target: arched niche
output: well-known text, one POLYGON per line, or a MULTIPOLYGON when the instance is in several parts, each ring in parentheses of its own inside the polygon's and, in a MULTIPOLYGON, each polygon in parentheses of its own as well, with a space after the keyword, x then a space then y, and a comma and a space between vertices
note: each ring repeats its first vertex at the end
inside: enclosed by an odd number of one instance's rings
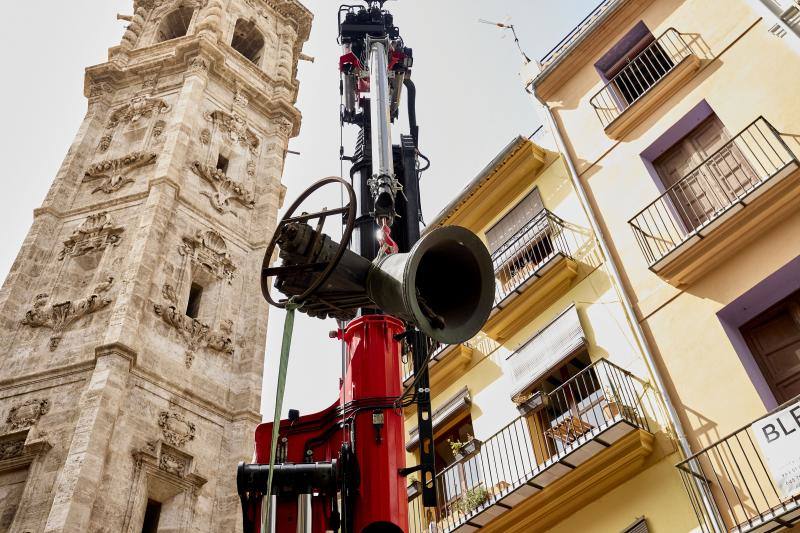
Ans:
POLYGON ((243 19, 239 19, 236 23, 233 34, 231 46, 247 59, 256 65, 260 64, 265 46, 265 40, 263 35, 257 28, 253 22, 243 19))
POLYGON ((187 35, 195 10, 194 8, 185 6, 179 6, 164 16, 158 28, 156 36, 156 43, 162 42, 182 37, 187 35))

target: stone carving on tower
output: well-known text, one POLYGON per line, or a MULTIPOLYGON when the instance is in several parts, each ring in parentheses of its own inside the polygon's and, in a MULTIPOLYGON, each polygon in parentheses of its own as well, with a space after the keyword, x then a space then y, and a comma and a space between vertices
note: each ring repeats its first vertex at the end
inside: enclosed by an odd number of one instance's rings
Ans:
POLYGON ((260 297, 258 269, 286 189, 280 181, 288 140, 299 132, 297 63, 310 30, 311 13, 296 0, 134 0, 120 44, 110 49, 107 61, 86 70, 85 92, 89 104, 84 121, 48 193, 0 293, 0 425, 0 476, 13 471, 20 488, 0 498, 0 531, 118 531, 140 533, 149 502, 159 502, 159 520, 176 532, 217 532, 241 529, 234 472, 238 461, 251 459, 253 432, 258 422, 268 308, 260 297))

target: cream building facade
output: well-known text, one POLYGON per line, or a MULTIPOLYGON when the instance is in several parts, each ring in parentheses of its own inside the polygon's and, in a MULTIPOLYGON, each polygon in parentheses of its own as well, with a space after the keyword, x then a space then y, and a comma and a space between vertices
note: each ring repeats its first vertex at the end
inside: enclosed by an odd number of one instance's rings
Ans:
POLYGON ((280 181, 288 140, 298 133, 301 115, 294 106, 298 90, 295 67, 310 30, 311 13, 294 0, 137 0, 121 44, 110 49, 108 62, 86 70, 87 114, 41 207, 35 210, 34 222, 0 293, 0 344, 4 355, 0 367, 0 532, 221 532, 241 529, 234 474, 237 462, 251 458, 254 427, 258 424, 268 309, 259 292, 259 267, 285 191, 280 181))
MULTIPOLYGON (((699 526, 674 464, 683 459, 656 375, 632 326, 633 316, 624 309, 622 291, 602 250, 588 213, 571 181, 565 159, 556 151, 549 131, 541 129, 530 139, 521 136, 512 140, 439 215, 429 226, 462 225, 482 236, 492 254, 496 283, 495 307, 481 333, 467 343, 436 348, 429 363, 435 444, 437 508, 423 508, 418 479, 409 486, 410 532, 599 532, 694 531, 699 526)), ((406 410, 408 463, 416 464, 419 444, 415 410, 406 410)), ((410 362, 403 377, 406 386, 413 387, 414 377, 410 362)))
POLYGON ((605 0, 540 62, 541 71, 530 78, 528 89, 545 108, 573 177, 584 192, 623 281, 623 285, 678 416, 685 454, 677 465, 703 531, 769 532, 796 528, 800 518, 800 488, 796 484, 800 451, 795 414, 800 414, 800 168, 797 124, 800 115, 795 88, 800 84, 797 26, 800 4, 793 0, 605 0))

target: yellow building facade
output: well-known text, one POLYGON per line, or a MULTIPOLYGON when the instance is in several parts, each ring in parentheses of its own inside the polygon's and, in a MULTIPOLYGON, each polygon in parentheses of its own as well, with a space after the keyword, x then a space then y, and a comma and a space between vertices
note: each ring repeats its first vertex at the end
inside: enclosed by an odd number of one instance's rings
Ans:
MULTIPOLYGON (((611 275, 584 206, 572 184, 565 160, 555 151, 544 130, 531 139, 515 137, 429 226, 461 225, 483 237, 493 258, 497 288, 494 310, 481 335, 462 345, 437 347, 429 363, 435 440, 437 509, 422 507, 418 479, 409 485, 410 532, 484 531, 488 532, 587 531, 694 531, 699 525, 674 464, 682 459, 662 398, 620 295, 620 288, 611 275)), ((416 412, 407 410, 409 465, 419 461, 416 412)), ((414 375, 409 361, 403 379, 407 387, 414 387, 414 375)))
MULTIPOLYGON (((800 237, 800 105, 797 98, 800 70, 796 30, 800 7, 796 2, 747 0, 606 0, 540 63, 540 71, 529 79, 528 89, 542 105, 578 192, 583 196, 620 279, 624 298, 629 301, 645 348, 664 380, 666 397, 677 413, 676 436, 685 438, 677 465, 688 501, 704 531, 781 531, 800 521, 800 439, 800 237)), ((653 511, 668 504, 659 498, 651 502, 653 511)), ((604 531, 584 522, 585 531, 604 531)))

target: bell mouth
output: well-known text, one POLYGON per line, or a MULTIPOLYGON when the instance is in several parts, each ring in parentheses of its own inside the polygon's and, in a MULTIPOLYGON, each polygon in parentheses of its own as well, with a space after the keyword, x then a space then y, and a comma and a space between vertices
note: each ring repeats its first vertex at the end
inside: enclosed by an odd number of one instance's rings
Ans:
POLYGON ((408 269, 407 290, 414 290, 414 295, 408 295, 420 329, 429 336, 443 343, 454 344, 469 340, 479 332, 488 318, 494 302, 495 280, 490 254, 481 240, 469 230, 456 226, 448 226, 433 231, 418 243, 419 249, 412 251, 412 259, 408 269))

